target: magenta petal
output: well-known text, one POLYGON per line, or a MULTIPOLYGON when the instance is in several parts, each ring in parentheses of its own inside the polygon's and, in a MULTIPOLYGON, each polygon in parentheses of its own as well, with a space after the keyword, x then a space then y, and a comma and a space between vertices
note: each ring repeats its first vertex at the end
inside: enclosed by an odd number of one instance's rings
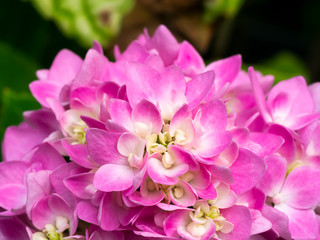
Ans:
POLYGON ((40 170, 42 171, 28 173, 27 178, 27 193, 26 212, 29 217, 31 212, 31 211, 35 203, 36 203, 43 198, 49 195, 51 191, 51 187, 49 178, 50 174, 50 170, 40 170))
POLYGON ((95 190, 92 184, 93 184, 94 173, 80 173, 82 174, 74 175, 72 176, 67 178, 63 181, 66 187, 76 196, 83 199, 91 199, 93 194, 95 193, 96 189, 95 190))
POLYGON ((263 157, 272 154, 278 150, 282 145, 284 143, 284 139, 278 135, 267 133, 251 132, 250 135, 250 140, 260 145, 261 147, 258 152, 255 152, 258 156, 263 157))
POLYGON ((37 148, 33 155, 31 159, 32 162, 37 162, 42 164, 43 169, 52 170, 53 170, 66 162, 59 152, 48 143, 43 143, 37 148))
POLYGON ((272 133, 273 134, 281 136, 285 141, 284 142, 281 147, 276 151, 281 154, 281 156, 285 157, 287 159, 288 163, 290 163, 294 160, 296 153, 296 147, 292 134, 284 127, 280 125, 274 124, 272 124, 269 129, 268 132, 272 133))
POLYGON ((10 210, 14 209, 18 209, 24 206, 26 202, 27 192, 27 190, 25 186, 21 184, 7 184, 5 185, 0 187, 0 206, 5 209, 10 210))
POLYGON ((288 227, 289 219, 288 221, 288 216, 284 213, 272 207, 265 205, 262 211, 263 216, 267 218, 272 224, 272 227, 273 229, 279 237, 281 237, 287 240, 289 240, 291 239, 291 235, 289 230, 288 227))
POLYGON ((51 82, 37 81, 33 81, 29 86, 30 90, 31 91, 33 96, 37 99, 37 101, 41 103, 41 105, 45 107, 49 107, 49 105, 46 100, 50 98, 58 100, 59 99, 59 95, 61 90, 61 85, 60 87, 57 83, 51 82))
POLYGON ((124 164, 128 161, 118 152, 117 148, 118 140, 121 134, 120 133, 108 132, 103 130, 97 129, 88 129, 86 136, 87 142, 88 152, 92 159, 97 163, 102 165, 108 163, 115 163, 119 164, 124 163, 124 164))
POLYGON ((179 237, 177 233, 177 228, 185 223, 189 217, 189 211, 185 210, 176 210, 166 218, 163 224, 164 225, 163 227, 165 232, 167 236, 178 237, 179 237))
POLYGON ((189 170, 192 171, 193 171, 198 169, 198 165, 194 157, 188 152, 183 148, 178 145, 169 145, 168 148, 168 153, 174 158, 177 163, 182 164, 186 164, 189 166, 189 170))
POLYGON ((222 210, 221 212, 223 217, 225 217, 227 221, 231 222, 234 226, 233 230, 229 233, 228 234, 220 233, 218 234, 221 239, 226 240, 245 240, 249 239, 251 233, 251 229, 252 221, 250 210, 246 207, 242 206, 234 206, 227 209, 222 210))
POLYGON ((97 170, 94 177, 93 184, 95 188, 101 191, 107 192, 118 191, 122 191, 127 189, 133 185, 134 172, 132 168, 129 166, 125 165, 109 164, 105 164, 97 170))
POLYGON ((43 198, 39 201, 36 204, 33 208, 31 214, 31 218, 34 225, 34 226, 40 230, 42 230, 44 229, 46 224, 51 224, 55 225, 56 214, 51 208, 49 204, 49 200, 50 196, 43 198))
POLYGON ((313 209, 301 210, 293 208, 292 208, 288 205, 284 203, 275 206, 277 209, 283 212, 288 216, 289 220, 289 229, 291 233, 291 237, 294 239, 315 239, 317 236, 319 232, 319 228, 315 213, 313 209))
POLYGON ((309 167, 299 167, 290 172, 281 190, 281 194, 285 202, 292 207, 299 209, 308 209, 312 208, 320 202, 320 197, 319 193, 320 189, 320 169, 309 167))
POLYGON ((78 164, 83 167, 91 169, 97 167, 97 164, 90 159, 88 153, 87 146, 82 144, 76 144, 74 145, 70 144, 66 141, 62 141, 62 145, 64 149, 72 161, 78 164))
POLYGON ((27 124, 28 123, 23 122, 18 126, 12 126, 7 128, 5 134, 2 146, 3 161, 18 160, 22 160, 26 153, 27 153, 33 148, 40 143, 48 136, 47 132, 44 132, 38 129, 36 129, 27 124))
POLYGON ((273 197, 278 193, 279 193, 284 181, 286 175, 287 169, 287 163, 286 159, 280 156, 276 155, 272 155, 265 158, 267 169, 262 179, 258 184, 257 187, 263 191, 266 195, 273 197))
POLYGON ((117 211, 118 207, 114 202, 112 198, 112 193, 105 193, 105 194, 101 202, 100 208, 99 209, 98 218, 100 222, 100 225, 103 230, 109 231, 113 231, 119 228, 120 224, 119 220, 118 219, 118 215, 119 213, 117 211))
POLYGON ((135 192, 131 195, 129 197, 130 200, 135 203, 140 205, 147 206, 153 206, 157 204, 162 201, 162 200, 165 196, 164 192, 162 191, 153 191, 155 192, 151 192, 147 194, 149 195, 143 196, 138 192, 135 192))
POLYGON ((245 149, 239 148, 239 155, 237 159, 230 168, 234 179, 234 184, 231 185, 231 189, 237 194, 243 193, 249 190, 253 187, 260 181, 264 174, 266 169, 266 166, 262 158, 260 158, 251 152, 245 149))
POLYGON ((19 184, 23 184, 24 180, 25 174, 29 166, 29 162, 17 161, 7 161, 5 162, 1 162, 0 165, 0 186, 3 186, 7 184, 11 184, 14 183, 19 184))
POLYGON ((19 221, 18 219, 14 218, 0 218, 0 239, 7 240, 30 240, 30 238, 26 230, 26 225, 19 221))
POLYGON ((80 219, 89 223, 91 223, 96 225, 100 224, 98 222, 98 213, 99 209, 98 208, 88 201, 79 201, 76 208, 77 215, 79 218, 80 219))

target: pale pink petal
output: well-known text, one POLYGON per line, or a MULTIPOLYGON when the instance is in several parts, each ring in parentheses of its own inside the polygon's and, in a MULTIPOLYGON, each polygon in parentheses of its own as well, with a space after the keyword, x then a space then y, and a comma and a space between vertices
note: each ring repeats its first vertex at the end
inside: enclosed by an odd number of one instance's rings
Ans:
MULTIPOLYGON (((161 131, 162 125, 162 121, 160 113, 156 106, 152 103, 144 99, 136 105, 133 109, 132 114, 132 118, 133 124, 137 123, 141 124, 141 123, 145 125, 148 130, 150 129, 152 131, 148 134, 157 134, 161 131)), ((140 127, 138 125, 134 125, 137 134, 140 135, 137 131, 140 127)))
POLYGON ((281 190, 281 194, 285 202, 292 207, 300 209, 309 209, 315 206, 320 202, 320 197, 319 193, 320 189, 320 169, 304 166, 306 167, 299 167, 290 172, 281 190))
POLYGON ((125 133, 121 135, 118 141, 117 148, 120 154, 127 157, 131 154, 133 154, 135 155, 142 160, 145 146, 145 141, 135 135, 130 133, 125 133))
POLYGON ((107 192, 118 191, 122 191, 127 189, 133 185, 133 180, 134 174, 133 169, 129 166, 125 165, 109 164, 105 164, 97 170, 94 177, 93 184, 95 188, 101 191, 107 192))
POLYGON ((190 185, 187 183, 183 181, 179 181, 177 184, 172 187, 171 188, 169 193, 171 200, 174 204, 178 206, 185 207, 193 206, 195 203, 197 199, 197 197, 194 193, 190 185))

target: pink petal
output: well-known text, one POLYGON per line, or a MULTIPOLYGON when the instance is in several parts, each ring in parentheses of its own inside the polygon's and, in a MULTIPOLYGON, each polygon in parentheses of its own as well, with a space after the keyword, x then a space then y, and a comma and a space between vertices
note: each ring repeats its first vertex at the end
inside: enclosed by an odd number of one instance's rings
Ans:
POLYGON ((300 209, 308 209, 313 207, 317 205, 320 201, 320 195, 318 194, 320 190, 320 169, 309 167, 300 167, 296 168, 291 172, 289 174, 281 190, 281 194, 285 202, 292 207, 300 209))
POLYGON ((263 216, 267 218, 272 224, 272 227, 278 236, 288 240, 291 239, 291 235, 289 230, 288 227, 289 220, 287 215, 284 213, 272 207, 265 205, 262 211, 263 216))
POLYGON ((251 235, 257 234, 268 231, 269 230, 272 228, 272 223, 264 217, 261 215, 260 211, 252 211, 253 218, 252 225, 251 235))
POLYGON ((182 69, 185 75, 190 76, 188 77, 193 77, 198 73, 203 71, 205 67, 204 61, 200 55, 194 48, 191 44, 185 41, 183 41, 180 46, 179 53, 176 60, 175 60, 174 64, 180 66, 182 69))
POLYGON ((110 132, 98 129, 89 129, 86 135, 88 151, 90 157, 97 163, 101 165, 108 163, 127 164, 127 159, 120 154, 117 149, 118 140, 121 134, 119 133, 110 132))
POLYGON ((33 155, 31 159, 32 162, 37 162, 41 164, 43 168, 43 169, 52 170, 53 170, 66 162, 59 152, 48 143, 43 143, 37 148, 33 155))
POLYGON ((34 82, 30 83, 29 87, 32 94, 42 106, 47 107, 49 107, 49 105, 46 100, 50 98, 58 100, 59 98, 60 93, 61 89, 61 86, 56 83, 52 82, 36 81, 32 81, 34 82))
POLYGON ((289 228, 291 235, 292 239, 315 239, 317 236, 319 232, 319 228, 318 224, 314 210, 310 209, 304 210, 295 209, 284 203, 275 206, 275 208, 283 212, 288 216, 289 220, 289 228))
POLYGON ((261 87, 258 81, 257 74, 254 69, 253 67, 249 67, 249 74, 253 90, 256 101, 261 114, 263 117, 265 121, 269 122, 271 121, 271 117, 267 110, 266 102, 265 100, 265 96, 261 87))
POLYGON ((132 186, 133 182, 134 173, 132 168, 129 166, 125 165, 109 164, 105 164, 97 170, 94 177, 93 184, 95 188, 101 191, 107 192, 118 191, 122 191, 127 189, 132 186))
POLYGON ((151 50, 152 49, 156 49, 166 65, 171 65, 178 54, 179 48, 180 47, 177 41, 170 31, 163 25, 160 25, 156 30, 152 38, 147 41, 146 44, 147 49, 151 50))
POLYGON ((152 103, 147 100, 143 99, 142 101, 137 104, 134 108, 132 112, 132 121, 142 123, 149 127, 150 125, 151 127, 151 134, 157 134, 161 131, 162 127, 162 119, 159 111, 157 107, 152 103))
POLYGON ((100 224, 98 222, 98 208, 88 201, 81 201, 77 203, 77 204, 76 210, 78 218, 86 222, 91 223, 96 225, 100 224))
POLYGON ((70 144, 66 141, 62 141, 62 145, 64 149, 72 161, 78 164, 83 167, 87 168, 92 169, 98 166, 98 165, 89 158, 88 150, 86 145, 78 144, 72 145, 74 144, 70 144))
POLYGON ((286 174, 287 170, 287 163, 286 159, 280 156, 276 155, 272 155, 265 158, 267 169, 262 179, 258 184, 257 187, 262 190, 265 194, 272 197, 279 193, 285 179, 286 174))
POLYGON ((204 73, 196 75, 191 81, 187 82, 186 89, 186 93, 185 93, 190 109, 193 109, 199 105, 207 95, 210 90, 214 87, 213 82, 214 84, 214 78, 215 76, 213 71, 209 71, 204 73))
POLYGON ((148 174, 152 180, 156 182, 161 184, 172 185, 177 183, 178 182, 178 178, 177 177, 182 175, 188 171, 188 165, 184 164, 175 166, 173 166, 170 168, 165 168, 160 160, 154 157, 150 157, 148 161, 148 168, 147 170, 148 174))
POLYGON ((0 187, 0 204, 1 208, 8 209, 6 210, 18 209, 22 207, 26 204, 27 192, 26 186, 25 186, 21 184, 7 184, 5 185, 0 187))
POLYGON ((231 222, 234 226, 233 230, 229 233, 228 234, 220 233, 218 235, 221 239, 225 240, 230 239, 245 240, 249 239, 251 232, 251 227, 252 223, 251 214, 248 208, 243 206, 235 206, 228 208, 221 211, 223 217, 225 217, 227 221, 231 222))
POLYGON ((159 87, 160 79, 160 74, 152 68, 145 65, 141 63, 130 63, 125 64, 126 69, 126 73, 128 78, 127 86, 126 84, 128 98, 131 106, 135 106, 137 104, 142 100, 145 99, 149 100, 153 102, 158 98, 153 90, 155 86, 159 87))
POLYGON ((131 119, 131 113, 132 111, 130 106, 129 103, 123 100, 117 99, 113 99, 111 100, 110 101, 110 106, 109 112, 112 120, 118 124, 130 131, 133 131, 134 128, 133 127, 131 119))
POLYGON ((113 231, 119 228, 120 224, 120 223, 118 219, 118 215, 117 211, 118 207, 117 207, 112 199, 112 193, 106 193, 103 198, 99 209, 98 218, 102 229, 108 231, 113 231))
POLYGON ((93 184, 94 173, 80 173, 82 174, 74 175, 64 179, 64 183, 67 188, 77 197, 84 199, 91 199, 93 194, 95 193, 96 189, 94 189, 92 184, 93 184))
POLYGON ((284 142, 277 152, 281 154, 280 155, 286 158, 288 162, 288 164, 292 162, 294 160, 296 153, 296 147, 292 134, 284 127, 280 125, 272 124, 274 125, 271 125, 268 131, 269 132, 276 135, 280 136, 285 140, 284 142))
POLYGON ((66 49, 63 49, 58 53, 53 62, 48 73, 48 80, 50 80, 58 83, 58 82, 63 85, 71 82, 79 71, 82 64, 82 59, 77 55, 70 51, 66 49))
POLYGON ((172 187, 169 193, 171 200, 174 204, 178 206, 185 207, 193 206, 195 203, 197 199, 197 197, 194 193, 191 187, 188 183, 185 182, 180 180, 176 185, 172 187), (178 198, 176 196, 174 193, 175 192, 175 188, 177 188, 182 189, 183 193, 183 196, 178 198))
POLYGON ((234 179, 234 184, 231 185, 231 189, 237 194, 243 193, 249 190, 253 187, 260 181, 264 174, 266 169, 266 166, 263 160, 251 152, 245 149, 239 149, 239 155, 237 159, 230 168, 234 179))
POLYGON ((127 157, 131 154, 135 154, 138 158, 141 158, 141 163, 142 161, 142 160, 144 152, 145 144, 144 140, 143 140, 135 135, 130 133, 123 133, 120 137, 118 141, 117 148, 120 154, 127 157))
POLYGON ((239 73, 240 72, 241 64, 241 55, 235 55, 228 58, 213 62, 206 67, 206 71, 210 70, 214 71, 216 75, 215 80, 215 87, 216 91, 222 89, 222 87, 229 83, 229 84, 233 82, 233 81, 239 73))

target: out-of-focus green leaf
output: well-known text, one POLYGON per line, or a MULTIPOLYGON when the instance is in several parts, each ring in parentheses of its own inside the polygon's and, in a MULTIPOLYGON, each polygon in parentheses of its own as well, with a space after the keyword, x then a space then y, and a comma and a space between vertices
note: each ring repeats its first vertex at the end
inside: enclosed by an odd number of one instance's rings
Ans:
MULTIPOLYGON (((283 80, 286 80, 295 76, 302 75, 308 82, 309 76, 308 71, 302 60, 293 54, 289 52, 281 52, 262 63, 254 65, 255 70, 259 71, 265 75, 269 74, 274 75, 275 79, 275 84, 283 80)), ((250 64, 244 64, 243 69, 247 71, 250 64)))
POLYGON ((0 74, 1 72, 0 81, 0 88, 7 87, 17 90, 24 90, 28 88, 28 84, 35 79, 35 72, 38 68, 36 63, 18 51, 17 51, 10 46, 4 43, 0 42, 0 74))
POLYGON ((130 11, 133 6, 134 0, 80 0, 82 1, 75 0, 31 0, 31 1, 35 7, 45 18, 53 20, 67 36, 74 38, 87 47, 92 45, 93 40, 99 41, 102 45, 107 46, 110 41, 116 36, 120 29, 122 19, 126 13, 130 11))
POLYGON ((28 110, 39 108, 40 106, 28 91, 28 86, 31 81, 35 79, 35 72, 38 67, 33 61, 8 45, 0 42, 0 71, 1 75, 0 84, 0 93, 2 94, 0 100, 0 132, 1 140, 6 127, 13 125, 18 125, 22 120, 22 112, 28 110))
POLYGON ((238 12, 243 4, 245 0, 206 0, 204 4, 205 8, 204 16, 204 20, 208 22, 212 22, 216 20, 219 17, 223 16, 229 18, 231 18, 235 16, 238 12))
POLYGON ((0 120, 1 134, 2 137, 6 128, 11 125, 17 125, 23 120, 22 113, 25 111, 30 110, 39 109, 40 107, 39 103, 35 100, 31 93, 27 92, 15 92, 14 90, 7 88, 2 89, 1 108, 1 112, 0 110, 1 118, 0 120))

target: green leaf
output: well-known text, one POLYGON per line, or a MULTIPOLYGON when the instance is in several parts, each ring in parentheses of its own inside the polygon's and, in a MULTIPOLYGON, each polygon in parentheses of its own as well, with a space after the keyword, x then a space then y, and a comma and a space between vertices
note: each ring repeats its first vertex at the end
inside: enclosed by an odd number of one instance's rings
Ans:
MULTIPOLYGON (((306 67, 303 62, 298 57, 293 54, 289 52, 281 52, 273 57, 259 64, 253 64, 254 68, 262 73, 262 74, 266 75, 270 74, 275 76, 275 83, 297 76, 304 76, 308 83, 309 76, 308 71, 306 67)), ((248 70, 249 64, 243 64, 243 68, 246 72, 248 70)))
POLYGON ((31 93, 27 92, 16 92, 8 88, 4 88, 2 91, 1 105, 1 109, 0 114, 1 114, 0 125, 0 133, 2 137, 6 128, 11 125, 18 125, 23 119, 22 112, 29 110, 39 109, 40 107, 39 103, 35 100, 31 93))
POLYGON ((35 72, 38 68, 36 63, 18 51, 12 48, 10 45, 0 42, 0 71, 1 75, 0 84, 0 88, 8 87, 17 90, 23 90, 27 89, 30 82, 35 79, 35 72))

